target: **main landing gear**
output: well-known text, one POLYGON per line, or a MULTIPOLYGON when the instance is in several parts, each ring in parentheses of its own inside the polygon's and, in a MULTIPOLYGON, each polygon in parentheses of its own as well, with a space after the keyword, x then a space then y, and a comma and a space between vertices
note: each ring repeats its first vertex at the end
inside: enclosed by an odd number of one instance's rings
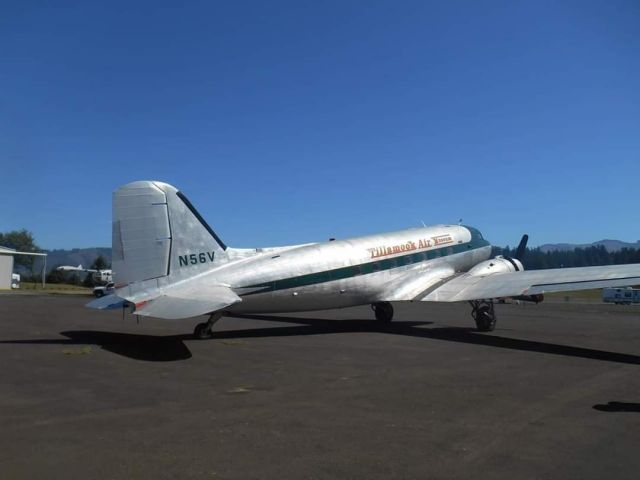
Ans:
POLYGON ((472 315, 476 323, 478 330, 484 332, 493 331, 497 320, 493 301, 478 300, 468 302, 472 305, 472 315))
POLYGON ((394 312, 393 306, 388 302, 377 302, 370 305, 374 313, 377 320, 382 322, 387 323, 391 322, 394 312))
POLYGON ((211 337, 212 333, 212 328, 215 323, 222 317, 224 312, 219 311, 210 314, 209 319, 207 322, 200 323, 195 327, 194 332, 194 337, 197 339, 207 339, 211 337))

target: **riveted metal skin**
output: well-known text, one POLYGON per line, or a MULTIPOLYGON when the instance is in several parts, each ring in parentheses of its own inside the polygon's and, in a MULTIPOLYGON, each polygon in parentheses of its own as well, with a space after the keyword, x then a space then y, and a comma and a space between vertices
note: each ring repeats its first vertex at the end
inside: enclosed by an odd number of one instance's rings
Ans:
MULTIPOLYGON (((397 279, 409 276, 419 276, 423 282, 429 277, 439 280, 470 268, 490 255, 491 247, 477 238, 474 244, 469 230, 461 226, 443 226, 409 229, 391 233, 329 242, 289 249, 277 255, 265 254, 250 261, 250 265, 230 265, 219 272, 221 281, 228 282, 243 301, 231 307, 231 311, 262 312, 282 312, 345 307, 392 299, 397 279), (432 238, 450 237, 448 244, 434 245, 432 238), (390 254, 375 256, 383 247, 392 249, 390 254), (425 246, 418 249, 421 239, 425 246), (395 254, 393 247, 399 247, 395 254)), ((402 300, 412 300, 411 291, 402 300)))

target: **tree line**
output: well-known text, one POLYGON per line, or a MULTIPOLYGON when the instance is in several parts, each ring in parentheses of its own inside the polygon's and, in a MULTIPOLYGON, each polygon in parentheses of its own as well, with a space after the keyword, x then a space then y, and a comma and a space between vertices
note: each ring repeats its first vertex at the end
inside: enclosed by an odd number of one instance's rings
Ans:
MULTIPOLYGON (((99 284, 90 273, 74 272, 63 272, 56 269, 60 265, 55 265, 47 274, 45 282, 55 284, 55 283, 81 285, 85 287, 92 288, 99 284)), ((111 268, 106 259, 102 255, 98 255, 88 268, 94 270, 103 270, 111 268)))
MULTIPOLYGON (((81 286, 92 288, 102 283, 96 281, 91 273, 69 271, 65 272, 56 269, 61 265, 55 265, 47 269, 49 270, 46 273, 46 284, 64 284, 81 286)), ((42 281, 42 274, 38 271, 32 271, 22 275, 21 281, 31 283, 38 286, 42 281)), ((102 255, 98 255, 88 268, 98 270, 110 269, 110 265, 102 255)))
MULTIPOLYGON (((640 249, 629 248, 625 248, 615 251, 607 251, 603 245, 580 248, 582 247, 578 247, 571 250, 562 251, 558 250, 544 252, 538 248, 527 248, 522 260, 523 264, 527 270, 533 270, 555 268, 562 268, 579 267, 603 265, 612 265, 636 263, 640 263, 640 249)), ((499 247, 494 247, 493 252, 496 255, 501 255, 511 257, 515 256, 515 248, 511 248, 507 246, 503 248, 499 247)))

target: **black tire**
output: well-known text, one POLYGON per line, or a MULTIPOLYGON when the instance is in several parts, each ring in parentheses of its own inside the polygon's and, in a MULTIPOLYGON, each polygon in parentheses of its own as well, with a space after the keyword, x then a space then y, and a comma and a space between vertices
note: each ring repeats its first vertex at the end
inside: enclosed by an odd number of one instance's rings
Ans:
POLYGON ((391 322, 393 317, 394 311, 393 306, 388 302, 377 302, 372 305, 376 319, 381 322, 387 323, 391 322))
POLYGON ((477 330, 484 332, 492 331, 495 329, 496 319, 494 315, 491 315, 491 308, 487 305, 483 305, 477 309, 474 313, 474 317, 476 322, 477 330))
POLYGON ((104 291, 102 290, 95 290, 94 293, 95 297, 99 298, 104 296, 104 291))
POLYGON ((197 339, 207 339, 211 337, 211 331, 207 323, 201 323, 197 325, 196 326, 194 330, 194 337, 197 339))

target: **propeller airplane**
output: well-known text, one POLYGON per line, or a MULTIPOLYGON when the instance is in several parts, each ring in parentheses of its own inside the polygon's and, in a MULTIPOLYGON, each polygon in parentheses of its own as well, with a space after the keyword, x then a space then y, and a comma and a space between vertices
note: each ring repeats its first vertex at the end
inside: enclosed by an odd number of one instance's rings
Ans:
POLYGON ((492 331, 496 323, 495 300, 509 297, 538 302, 544 293, 640 284, 640 264, 603 266, 525 271, 522 261, 529 236, 523 236, 513 258, 502 256, 492 258, 492 246, 475 227, 460 225, 437 225, 327 242, 266 248, 233 248, 226 245, 191 204, 183 193, 171 185, 156 181, 138 181, 120 187, 113 194, 112 266, 116 291, 88 304, 90 308, 109 309, 129 305, 135 315, 179 320, 208 314, 209 320, 197 325, 193 334, 198 338, 209 338, 215 322, 225 314, 270 313, 331 309, 370 304, 377 320, 390 323, 394 314, 392 302, 411 301, 440 302, 469 302, 478 331, 492 331))

